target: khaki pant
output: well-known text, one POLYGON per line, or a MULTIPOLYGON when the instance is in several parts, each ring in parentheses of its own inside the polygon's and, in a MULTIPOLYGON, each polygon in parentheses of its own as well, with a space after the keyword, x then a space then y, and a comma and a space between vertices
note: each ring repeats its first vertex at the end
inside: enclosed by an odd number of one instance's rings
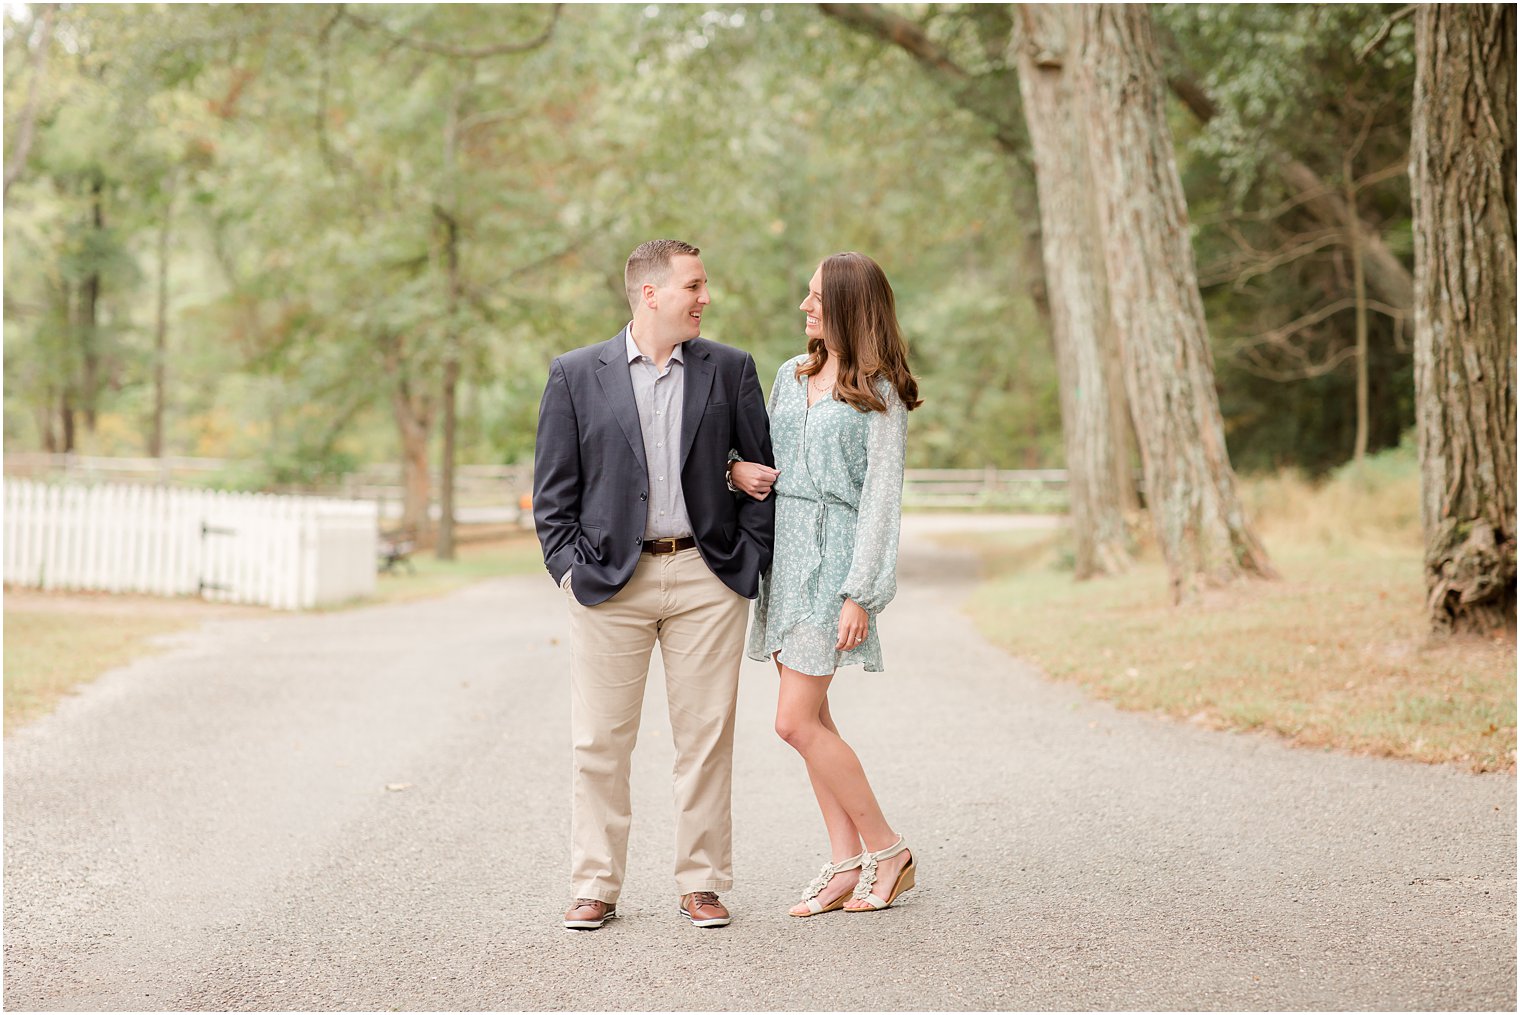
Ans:
POLYGON ((675 757, 676 894, 732 888, 731 784, 733 739, 739 669, 749 603, 712 574, 695 548, 664 555, 642 554, 632 579, 614 598, 590 608, 569 596, 572 660, 573 811, 571 876, 575 897, 616 903, 623 885, 631 812, 629 785, 630 760, 637 736, 651 652, 656 641, 661 644, 675 757))

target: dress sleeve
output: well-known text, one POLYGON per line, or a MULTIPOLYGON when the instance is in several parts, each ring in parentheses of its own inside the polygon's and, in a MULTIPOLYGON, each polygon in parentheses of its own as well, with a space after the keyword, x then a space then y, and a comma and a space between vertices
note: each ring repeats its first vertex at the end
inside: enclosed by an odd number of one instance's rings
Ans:
POLYGON ((840 593, 873 615, 885 608, 895 596, 897 562, 906 443, 907 411, 894 389, 886 390, 887 412, 872 412, 868 423, 866 469, 858 505, 853 557, 850 569, 840 593))
POLYGON ((769 394, 767 404, 767 413, 773 417, 784 379, 795 380, 796 359, 792 359, 783 363, 778 369, 769 394))

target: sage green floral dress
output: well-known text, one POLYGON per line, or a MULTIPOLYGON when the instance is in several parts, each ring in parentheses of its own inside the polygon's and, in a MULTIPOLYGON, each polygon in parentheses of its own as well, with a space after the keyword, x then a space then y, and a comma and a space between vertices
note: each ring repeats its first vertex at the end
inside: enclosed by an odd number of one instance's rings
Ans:
POLYGON ((750 658, 764 661, 778 651, 781 664, 804 674, 827 676, 841 666, 863 664, 867 672, 883 669, 875 617, 894 598, 908 412, 890 382, 878 378, 877 390, 887 404, 887 412, 863 412, 829 396, 807 406, 807 384, 794 373, 806 356, 798 356, 781 365, 771 391, 768 407, 777 470, 774 555, 770 572, 762 577, 747 648, 750 658), (854 649, 837 650, 839 612, 847 597, 868 613, 868 637, 854 649))

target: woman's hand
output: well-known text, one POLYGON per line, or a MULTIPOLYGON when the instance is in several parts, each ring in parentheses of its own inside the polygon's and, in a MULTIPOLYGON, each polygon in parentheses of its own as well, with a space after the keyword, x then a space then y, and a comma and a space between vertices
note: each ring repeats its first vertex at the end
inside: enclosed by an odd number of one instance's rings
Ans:
POLYGON ((779 471, 759 463, 740 461, 735 461, 731 466, 730 477, 734 486, 754 499, 762 501, 769 496, 776 479, 779 475, 779 471))
POLYGON ((846 599, 841 607, 836 650, 850 650, 858 647, 867 637, 869 616, 865 610, 853 601, 846 599))

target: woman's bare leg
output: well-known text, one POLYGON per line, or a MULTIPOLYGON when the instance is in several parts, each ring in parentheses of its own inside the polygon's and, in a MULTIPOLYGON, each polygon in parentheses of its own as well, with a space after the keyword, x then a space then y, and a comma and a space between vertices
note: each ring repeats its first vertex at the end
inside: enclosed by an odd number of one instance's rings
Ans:
POLYGON ((885 820, 857 756, 833 726, 831 717, 827 726, 823 721, 827 690, 832 678, 807 675, 780 665, 780 685, 776 725, 777 733, 801 754, 808 766, 810 777, 830 795, 856 829, 868 849, 881 850, 894 843, 897 837, 885 820))
MULTIPOLYGON (((811 765, 804 759, 812 788, 825 824, 830 843, 831 862, 836 863, 859 854, 862 849, 862 838, 846 810, 811 765)), ((850 894, 858 881, 859 873, 857 869, 842 872, 836 875, 818 896, 819 904, 826 906, 839 898, 850 894)), ((825 687, 832 678, 814 678, 824 681, 825 691, 818 710, 818 721, 837 736, 838 732, 829 711, 825 687)), ((800 903, 791 910, 800 915, 810 912, 805 904, 800 903)), ((778 672, 784 668, 777 662, 778 672)))
MULTIPOLYGON (((869 851, 881 851, 894 845, 898 838, 884 818, 857 755, 839 735, 830 715, 827 724, 827 691, 833 676, 818 677, 800 673, 778 663, 780 678, 776 729, 778 734, 803 756, 834 845, 834 828, 825 805, 825 796, 832 798, 832 806, 841 809, 869 851)), ((876 894, 885 898, 912 854, 904 852, 877 864, 876 894)), ((869 909, 868 904, 853 901, 846 903, 846 909, 869 909)), ((830 888, 842 880, 836 877, 830 888)))

